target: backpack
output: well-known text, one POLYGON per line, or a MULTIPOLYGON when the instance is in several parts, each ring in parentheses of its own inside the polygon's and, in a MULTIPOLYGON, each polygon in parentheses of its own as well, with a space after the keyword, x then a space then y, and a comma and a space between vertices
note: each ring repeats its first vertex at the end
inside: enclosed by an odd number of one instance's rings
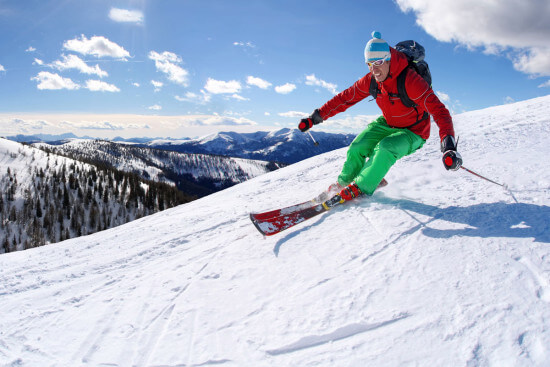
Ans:
MULTIPOLYGON (((397 77, 397 83, 398 93, 389 95, 393 97, 399 97, 402 103, 407 107, 412 107, 416 109, 416 104, 409 97, 405 88, 405 81, 407 72, 409 68, 413 68, 428 84, 431 88, 432 81, 431 74, 427 63, 424 59, 425 55, 425 48, 415 41, 411 40, 407 40, 398 43, 395 47, 396 50, 405 54, 408 61, 408 67, 403 70, 397 77)), ((378 85, 375 79, 373 77, 370 84, 369 93, 376 99, 379 92, 378 85)))

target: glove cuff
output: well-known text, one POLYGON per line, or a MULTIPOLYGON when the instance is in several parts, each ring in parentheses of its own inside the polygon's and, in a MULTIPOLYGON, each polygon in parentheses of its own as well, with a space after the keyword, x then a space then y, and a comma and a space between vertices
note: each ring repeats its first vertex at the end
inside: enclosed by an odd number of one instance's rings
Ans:
POLYGON ((441 152, 444 153, 450 150, 452 151, 456 151, 457 149, 457 144, 454 137, 451 135, 446 135, 441 141, 441 152))
POLYGON ((324 121, 320 114, 320 113, 319 109, 316 109, 312 114, 310 117, 314 125, 316 125, 323 122, 324 121))

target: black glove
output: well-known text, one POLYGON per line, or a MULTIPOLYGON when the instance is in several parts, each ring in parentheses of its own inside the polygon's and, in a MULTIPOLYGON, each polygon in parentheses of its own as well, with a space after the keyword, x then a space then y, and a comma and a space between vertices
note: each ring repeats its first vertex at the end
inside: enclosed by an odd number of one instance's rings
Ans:
POLYGON ((316 125, 323 122, 323 120, 319 112, 319 109, 317 109, 307 118, 301 119, 300 123, 299 123, 298 127, 300 131, 305 132, 310 129, 313 125, 316 125))
POLYGON ((452 151, 456 151, 457 149, 457 142, 456 142, 454 137, 450 135, 446 135, 441 141, 441 152, 444 153, 450 150, 452 151))
POLYGON ((462 164, 462 159, 461 155, 457 151, 457 144, 453 136, 447 135, 441 142, 441 150, 444 154, 442 159, 444 165, 447 170, 451 170, 455 171, 459 169, 462 164))

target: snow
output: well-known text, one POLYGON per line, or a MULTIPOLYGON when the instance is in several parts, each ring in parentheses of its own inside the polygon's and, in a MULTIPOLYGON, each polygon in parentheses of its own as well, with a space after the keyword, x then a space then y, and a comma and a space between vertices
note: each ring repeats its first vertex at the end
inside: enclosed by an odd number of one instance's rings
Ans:
POLYGON ((345 158, 346 149, 323 154, 251 180, 205 198, 106 231, 44 247, 0 256, 0 365, 17 366, 550 366, 550 175, 546 158, 550 152, 550 96, 455 116, 455 128, 460 137, 459 148, 467 168, 509 186, 518 203, 507 190, 462 171, 446 172, 442 166, 436 127, 424 149, 398 162, 386 177, 390 184, 369 198, 328 212, 275 236, 263 239, 249 220, 247 214, 301 202, 316 195, 334 181, 345 158))

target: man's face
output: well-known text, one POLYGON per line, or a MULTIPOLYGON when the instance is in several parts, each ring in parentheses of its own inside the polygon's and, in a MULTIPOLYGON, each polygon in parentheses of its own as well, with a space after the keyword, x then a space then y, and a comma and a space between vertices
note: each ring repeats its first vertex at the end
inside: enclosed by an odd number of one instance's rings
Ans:
POLYGON ((385 60, 381 65, 369 64, 369 68, 372 74, 377 82, 383 82, 387 77, 389 73, 390 67, 390 60, 385 60))

